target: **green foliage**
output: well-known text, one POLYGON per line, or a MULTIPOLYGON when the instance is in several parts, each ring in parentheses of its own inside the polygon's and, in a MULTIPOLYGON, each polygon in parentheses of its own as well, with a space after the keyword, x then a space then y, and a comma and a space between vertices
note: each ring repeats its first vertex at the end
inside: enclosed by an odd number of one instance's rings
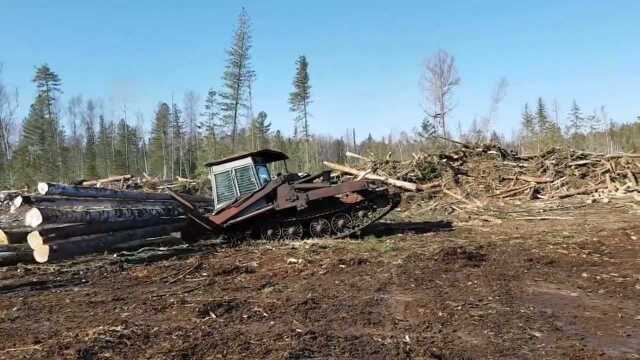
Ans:
POLYGON ((57 97, 61 92, 61 81, 58 75, 45 64, 37 68, 33 81, 36 85, 38 91, 28 115, 23 124, 23 131, 16 152, 16 167, 17 183, 32 185, 40 180, 62 181, 67 178, 63 165, 64 139, 64 134, 59 122, 58 116, 55 110, 57 97))
POLYGON ((242 8, 237 27, 235 31, 231 48, 227 52, 227 64, 223 76, 224 88, 220 95, 221 99, 222 123, 224 127, 230 129, 231 139, 231 151, 235 153, 238 128, 238 121, 241 110, 247 108, 247 94, 250 85, 255 76, 255 74, 251 67, 250 57, 251 41, 252 38, 251 33, 250 20, 246 10, 242 8))
POLYGON ((170 164, 169 155, 169 136, 171 117, 171 110, 168 104, 164 102, 158 105, 151 131, 150 146, 150 167, 153 174, 160 176, 163 178, 167 178, 169 174, 169 168, 170 164))

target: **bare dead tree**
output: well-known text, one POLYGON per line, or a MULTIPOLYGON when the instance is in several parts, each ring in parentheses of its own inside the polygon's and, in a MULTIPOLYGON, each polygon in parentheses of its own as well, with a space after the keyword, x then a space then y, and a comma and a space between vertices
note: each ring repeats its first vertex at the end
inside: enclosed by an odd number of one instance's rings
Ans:
POLYGON ((2 72, 2 63, 0 63, 0 186, 4 183, 13 183, 13 172, 10 164, 16 131, 15 117, 18 107, 18 90, 16 89, 13 95, 3 83, 1 78, 2 72))
POLYGON ((494 121, 500 105, 506 96, 509 84, 506 77, 502 77, 496 84, 492 91, 489 110, 487 116, 483 120, 481 129, 485 134, 489 134, 491 132, 494 121))
POLYGON ((451 55, 445 50, 439 50, 425 61, 423 73, 421 79, 421 85, 424 95, 426 115, 438 122, 438 126, 442 129, 442 136, 447 137, 446 126, 446 119, 451 111, 456 107, 453 98, 455 87, 459 85, 461 81, 455 62, 455 57, 451 55))

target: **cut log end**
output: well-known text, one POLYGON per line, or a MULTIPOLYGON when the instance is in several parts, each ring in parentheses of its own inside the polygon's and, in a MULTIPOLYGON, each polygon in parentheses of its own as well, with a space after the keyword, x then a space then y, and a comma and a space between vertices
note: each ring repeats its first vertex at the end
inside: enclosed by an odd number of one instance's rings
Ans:
POLYGON ((33 250, 33 256, 36 262, 41 263, 45 263, 48 261, 49 257, 50 249, 48 245, 43 245, 33 250))
POLYGON ((27 242, 32 249, 35 250, 40 247, 44 245, 43 239, 39 231, 33 231, 27 235, 27 242))
POLYGON ((10 213, 15 213, 16 210, 22 205, 23 201, 23 197, 22 196, 18 196, 12 200, 10 208, 10 213))
POLYGON ((9 244, 8 236, 7 235, 4 231, 0 230, 0 245, 5 245, 9 244))
POLYGON ((49 186, 48 185, 46 182, 40 182, 39 184, 38 182, 37 188, 38 192, 43 195, 46 195, 48 191, 49 186))
POLYGON ((25 226, 29 226, 34 228, 40 225, 43 221, 43 217, 41 212, 36 208, 31 208, 25 215, 25 226))

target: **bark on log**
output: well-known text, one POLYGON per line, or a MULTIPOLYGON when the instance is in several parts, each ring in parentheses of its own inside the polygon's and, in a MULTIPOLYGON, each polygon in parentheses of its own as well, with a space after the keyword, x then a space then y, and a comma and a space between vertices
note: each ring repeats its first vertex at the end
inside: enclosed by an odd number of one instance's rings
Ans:
POLYGON ((106 178, 94 180, 86 181, 81 184, 84 186, 99 186, 104 183, 109 183, 113 182, 126 181, 130 180, 133 177, 130 175, 122 175, 120 176, 114 176, 106 178))
POLYGON ((323 164, 329 168, 338 171, 342 172, 356 176, 362 176, 367 179, 381 181, 396 187, 414 192, 422 190, 417 184, 399 180, 383 176, 372 174, 368 174, 364 171, 357 170, 346 166, 324 161, 323 164))
POLYGON ((29 251, 31 250, 28 244, 7 244, 5 245, 0 245, 0 253, 12 252, 29 251))
POLYGON ((81 236, 36 247, 33 251, 33 258, 39 263, 70 258, 76 256, 105 251, 111 249, 117 245, 137 239, 154 238, 168 235, 181 230, 184 224, 173 224, 171 225, 162 225, 151 227, 94 235, 81 236))
MULTIPOLYGON (((163 193, 156 193, 136 191, 124 191, 101 188, 80 186, 52 183, 46 183, 42 182, 38 184, 38 192, 43 195, 51 195, 66 196, 82 198, 104 198, 117 199, 140 200, 172 200, 170 195, 163 193)), ((191 202, 211 202, 211 199, 205 197, 188 195, 183 196, 191 202)))
POLYGON ((29 232, 28 228, 24 228, 20 229, 0 229, 0 245, 13 244, 21 244, 26 243, 29 232))
POLYGON ((186 218, 182 217, 176 218, 153 218, 145 220, 121 221, 105 223, 85 224, 75 224, 67 226, 51 228, 40 229, 30 232, 26 238, 29 245, 33 248, 39 245, 47 244, 52 242, 61 241, 70 238, 87 235, 92 235, 104 233, 136 229, 161 225, 186 224, 186 218))
MULTIPOLYGON (((136 200, 112 198, 84 198, 57 196, 35 196, 24 196, 20 197, 21 203, 39 207, 67 208, 74 209, 100 209, 123 208, 169 207, 180 207, 173 199, 169 200, 136 200)), ((193 202, 200 208, 212 207, 210 201, 201 202, 193 202)))
POLYGON ((19 263, 33 263, 34 261, 32 253, 29 249, 25 248, 21 248, 17 249, 13 249, 12 251, 4 251, 0 252, 0 267, 7 266, 13 266, 19 263))
POLYGON ((34 207, 26 213, 24 222, 26 226, 36 227, 42 224, 63 223, 82 223, 86 224, 103 223, 118 221, 137 220, 143 220, 160 217, 177 217, 183 215, 182 210, 177 207, 160 207, 138 208, 128 208, 97 210, 67 210, 52 208, 48 208, 34 207))

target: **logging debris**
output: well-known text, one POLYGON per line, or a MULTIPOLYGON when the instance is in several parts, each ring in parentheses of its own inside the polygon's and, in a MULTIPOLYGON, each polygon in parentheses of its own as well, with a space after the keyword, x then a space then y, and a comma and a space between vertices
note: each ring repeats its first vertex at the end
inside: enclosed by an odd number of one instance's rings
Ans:
POLYGON ((617 196, 640 191, 638 180, 640 173, 640 154, 606 154, 583 151, 568 148, 552 147, 539 153, 522 155, 495 144, 467 144, 454 142, 458 147, 447 152, 431 153, 413 153, 411 159, 403 161, 391 158, 388 153, 384 159, 347 152, 346 156, 357 160, 358 165, 354 168, 328 162, 323 163, 332 170, 352 176, 381 181, 404 190, 419 193, 414 198, 418 208, 433 210, 444 210, 446 214, 466 209, 482 207, 497 201, 561 200, 578 195, 606 196, 617 196))

